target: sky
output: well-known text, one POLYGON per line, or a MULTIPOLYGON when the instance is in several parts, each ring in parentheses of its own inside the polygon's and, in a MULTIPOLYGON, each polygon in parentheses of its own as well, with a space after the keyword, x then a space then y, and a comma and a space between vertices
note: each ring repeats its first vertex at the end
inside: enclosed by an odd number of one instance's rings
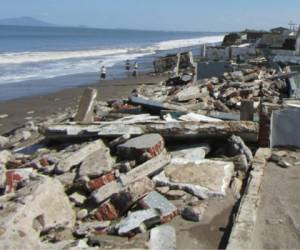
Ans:
POLYGON ((28 16, 40 19, 55 24, 67 26, 76 26, 81 25, 102 28, 118 28, 152 30, 193 31, 235 31, 247 28, 254 29, 268 29, 273 27, 282 26, 287 27, 290 21, 300 24, 300 0, 1 0, 0 19, 28 16))

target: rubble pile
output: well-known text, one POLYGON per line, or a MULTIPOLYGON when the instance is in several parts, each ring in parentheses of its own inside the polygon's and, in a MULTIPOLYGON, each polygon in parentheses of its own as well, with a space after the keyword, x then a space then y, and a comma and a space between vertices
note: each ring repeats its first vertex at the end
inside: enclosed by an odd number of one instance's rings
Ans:
MULTIPOLYGON (((139 234, 149 234, 149 242, 145 241, 135 246, 142 248, 161 249, 174 249, 176 245, 176 233, 171 222, 177 217, 197 223, 203 219, 211 201, 219 201, 232 194, 237 202, 242 194, 243 182, 247 182, 247 174, 252 164, 253 156, 258 138, 258 123, 252 120, 242 121, 234 116, 247 104, 245 111, 254 113, 258 108, 260 102, 280 103, 282 98, 288 95, 286 79, 289 74, 259 65, 258 60, 238 70, 225 74, 220 78, 213 78, 172 86, 166 83, 156 86, 139 86, 127 100, 96 101, 97 91, 88 88, 84 93, 77 111, 54 118, 37 126, 32 123, 16 130, 10 135, 0 138, 0 185, 2 193, 1 199, 0 245, 15 248, 25 247, 34 249, 43 248, 94 247, 106 245, 108 235, 116 237, 133 237, 139 234)), ((120 247, 112 240, 110 247, 120 247)))
MULTIPOLYGON (((141 86, 136 90, 135 94, 141 98, 149 99, 160 103, 163 109, 186 112, 191 112, 208 115, 214 117, 216 111, 227 113, 238 113, 242 108, 242 103, 246 101, 251 101, 256 112, 260 101, 264 102, 277 104, 281 102, 282 98, 286 98, 289 96, 288 87, 286 80, 290 76, 287 72, 279 74, 277 71, 267 66, 253 65, 248 64, 247 66, 232 72, 225 72, 222 77, 217 78, 213 77, 208 79, 204 79, 178 86, 171 86, 166 83, 162 83, 161 86, 157 86, 150 89, 145 86, 141 86)), ((186 118, 181 116, 182 119, 197 119, 190 116, 186 118)))
MULTIPOLYGON (((173 246, 176 241, 173 226, 163 226, 179 216, 188 221, 202 221, 209 199, 223 199, 227 194, 233 178, 240 178, 241 183, 245 175, 239 174, 246 171, 251 164, 251 151, 238 136, 225 139, 231 132, 217 125, 223 121, 204 116, 207 121, 206 126, 210 124, 212 131, 218 129, 227 134, 223 139, 223 143, 234 149, 225 160, 220 153, 218 159, 207 159, 208 155, 219 145, 210 141, 191 145, 187 142, 172 149, 168 147, 164 131, 168 129, 169 122, 157 116, 144 113, 132 115, 130 111, 133 105, 128 100, 128 105, 115 107, 114 102, 99 103, 93 98, 86 98, 94 91, 86 90, 83 97, 85 100, 90 99, 89 103, 81 101, 77 112, 73 112, 77 121, 72 118, 56 126, 69 126, 67 133, 73 135, 73 140, 52 140, 62 138, 54 134, 60 130, 51 130, 52 125, 46 122, 40 125, 41 134, 36 131, 28 138, 19 137, 19 141, 5 145, 0 155, 1 169, 1 210, 3 221, 0 225, 1 231, 0 239, 1 245, 9 245, 12 240, 16 249, 23 245, 26 238, 26 247, 36 249, 43 247, 63 248, 67 246, 101 246, 101 235, 112 235, 116 237, 132 237, 140 233, 151 232, 149 244, 155 248, 156 244, 165 244, 163 238, 170 234, 173 238, 169 245, 173 246), (125 133, 128 128, 137 124, 148 127, 133 133, 125 133), (86 126, 94 126, 84 137, 77 129, 86 126), (229 160, 232 155, 237 157, 244 154, 247 163, 229 160), (100 105, 105 105, 103 110, 111 110, 104 116, 98 117, 100 105), (91 123, 86 121, 86 112, 90 113, 91 106, 94 111, 91 123), (97 129, 106 126, 102 136, 97 129), (79 122, 76 114, 80 113, 83 121, 79 122), (158 237, 162 238, 157 242, 152 239, 158 237), (234 166, 247 164, 245 168, 234 166), (158 129, 162 133, 154 133, 158 129), (11 223, 12 219, 18 223, 11 223)), ((192 130, 187 119, 186 128, 192 130)), ((17 130, 26 131, 25 127, 17 130)), ((175 125, 174 130, 179 129, 175 125)), ((241 188, 235 192, 240 192, 241 188)))

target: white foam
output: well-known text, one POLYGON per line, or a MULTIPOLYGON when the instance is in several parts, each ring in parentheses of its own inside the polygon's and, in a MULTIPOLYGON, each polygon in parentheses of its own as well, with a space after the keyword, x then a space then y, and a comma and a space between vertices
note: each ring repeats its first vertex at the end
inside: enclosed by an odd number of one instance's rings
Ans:
POLYGON ((0 64, 12 64, 29 63, 33 63, 47 61, 53 61, 69 59, 82 58, 98 57, 103 56, 120 54, 128 52, 128 49, 109 49, 105 50, 97 50, 75 51, 68 51, 46 52, 32 52, 12 53, 8 53, 0 54, 0 64))
POLYGON ((203 37, 191 39, 183 39, 166 41, 155 44, 154 47, 158 50, 169 50, 179 48, 189 47, 199 45, 205 44, 218 43, 223 41, 224 36, 206 36, 208 37, 203 37))
POLYGON ((97 58, 90 58, 78 59, 75 61, 64 60, 45 62, 37 64, 8 64, 4 69, 5 73, 0 75, 0 84, 4 84, 29 80, 42 79, 47 79, 62 76, 85 73, 90 73, 99 72, 101 65, 105 65, 107 67, 112 67, 116 64, 122 62, 126 60, 133 60, 153 53, 143 53, 129 54, 123 53, 125 54, 110 55, 101 57, 101 59, 97 58))

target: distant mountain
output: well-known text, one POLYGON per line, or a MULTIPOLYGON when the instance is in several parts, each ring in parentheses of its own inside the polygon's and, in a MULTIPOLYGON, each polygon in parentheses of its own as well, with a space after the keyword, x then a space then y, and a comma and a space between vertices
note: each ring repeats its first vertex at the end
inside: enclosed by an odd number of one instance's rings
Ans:
POLYGON ((51 24, 34 18, 30 17, 21 17, 17 18, 12 18, 4 19, 0 19, 0 25, 6 25, 23 26, 32 26, 43 27, 56 26, 53 24, 51 24))

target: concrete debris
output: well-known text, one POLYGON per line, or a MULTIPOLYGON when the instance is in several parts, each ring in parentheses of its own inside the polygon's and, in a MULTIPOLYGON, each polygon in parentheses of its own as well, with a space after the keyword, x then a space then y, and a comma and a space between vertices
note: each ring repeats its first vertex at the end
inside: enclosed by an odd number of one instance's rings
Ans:
POLYGON ((187 101, 200 98, 201 97, 201 93, 199 87, 197 86, 190 86, 192 87, 185 88, 176 94, 174 98, 178 101, 180 102, 185 101, 187 101))
MULTIPOLYGON (((165 78, 160 84, 139 84, 130 97, 118 100, 98 101, 96 89, 85 89, 77 111, 70 107, 65 112, 50 116, 44 121, 27 117, 28 121, 22 126, 0 137, 0 245, 4 248, 27 248, 34 249, 47 248, 70 249, 98 246, 102 248, 146 248, 147 234, 142 234, 129 241, 116 235, 132 237, 151 228, 149 249, 176 249, 176 231, 179 242, 192 232, 188 227, 193 224, 184 220, 203 223, 199 229, 201 233, 207 227, 211 230, 206 238, 215 240, 214 229, 226 226, 218 218, 207 224, 206 218, 218 213, 231 226, 232 219, 225 218, 228 211, 234 211, 240 205, 239 211, 247 223, 240 223, 238 218, 233 225, 240 224, 233 232, 238 238, 246 232, 246 239, 255 219, 255 210, 260 203, 259 195, 266 158, 282 168, 287 168, 284 172, 294 171, 300 160, 292 157, 283 150, 271 153, 259 147, 299 147, 299 137, 296 132, 299 126, 299 103, 297 99, 299 80, 298 66, 289 66, 290 62, 300 62, 299 55, 300 34, 280 28, 268 32, 245 31, 226 35, 221 46, 203 46, 200 57, 194 57, 190 51, 157 59, 154 63, 155 71, 165 78), (173 227, 160 226, 173 220, 173 227), (288 64, 276 63, 281 59, 288 64), (252 153, 258 151, 254 160, 252 153), (173 218, 181 213, 181 217, 173 218)), ((244 246, 243 238, 231 246, 244 246)), ((197 235, 195 241, 201 249, 201 239, 197 235)), ((232 229, 228 225, 225 235, 232 229)))
POLYGON ((150 233, 149 248, 151 250, 163 250, 161 249, 168 250, 175 250, 176 248, 176 233, 175 229, 171 226, 165 225, 161 226, 159 226, 152 229, 151 229, 150 233))
POLYGON ((234 171, 233 163, 229 162, 215 161, 208 160, 204 160, 200 163, 178 164, 169 164, 162 173, 154 177, 154 180, 158 185, 169 186, 173 189, 180 189, 192 194, 201 199, 206 199, 210 197, 221 196, 226 196, 226 190, 228 187, 232 176, 234 171))
POLYGON ((123 186, 129 185, 139 179, 146 177, 146 176, 151 177, 158 173, 169 163, 171 158, 169 154, 164 151, 161 154, 149 160, 130 171, 125 175, 120 175, 119 179, 123 186))
MULTIPOLYGON (((101 140, 99 140, 89 143, 81 148, 77 151, 69 155, 64 159, 61 161, 56 165, 56 171, 59 173, 64 173, 70 171, 72 167, 78 165, 83 162, 86 158, 90 156, 94 153, 98 151, 105 150, 105 146, 101 140)), ((88 167, 90 166, 84 165, 88 167)), ((89 172, 88 170, 85 172, 89 172)), ((104 158, 105 160, 105 155, 104 158)), ((106 167, 108 166, 103 166, 106 167)))
POLYGON ((208 205, 207 204, 206 202, 201 202, 197 205, 186 207, 181 211, 181 215, 184 219, 197 222, 201 221, 204 216, 204 214, 208 205))
POLYGON ((186 195, 186 192, 181 190, 170 190, 164 194, 165 197, 170 200, 177 200, 182 198, 182 197, 186 195))
POLYGON ((114 149, 119 145, 126 142, 126 141, 130 139, 130 135, 129 134, 125 134, 117 138, 109 143, 110 148, 114 149))
POLYGON ((9 142, 9 138, 2 136, 0 136, 0 150, 4 149, 8 143, 9 142))
POLYGON ((95 151, 87 156, 82 162, 79 168, 78 173, 80 177, 84 176, 88 176, 89 178, 93 178, 98 177, 104 174, 112 171, 112 166, 113 168, 114 161, 111 156, 109 148, 107 147, 103 144, 97 151, 95 151))
POLYGON ((118 155, 123 159, 130 160, 138 160, 139 162, 143 162, 152 158, 160 154, 164 149, 164 144, 165 146, 164 140, 161 135, 157 134, 147 134, 129 140, 126 142, 118 146, 117 151, 118 155))
POLYGON ((163 196, 157 192, 153 191, 144 197, 139 203, 143 208, 149 208, 157 210, 160 212, 161 220, 164 223, 171 221, 174 217, 178 215, 179 211, 178 211, 177 207, 170 202, 163 196))
POLYGON ((95 103, 97 96, 97 89, 87 88, 84 92, 82 96, 80 101, 79 106, 77 113, 74 118, 74 121, 86 123, 93 122, 94 120, 94 109, 95 103))
POLYGON ((69 197, 72 202, 79 206, 83 204, 85 202, 86 198, 85 196, 80 194, 76 192, 71 195, 69 197))
POLYGON ((86 241, 82 240, 64 240, 54 243, 47 243, 43 242, 41 246, 41 249, 50 250, 56 249, 57 250, 65 250, 67 249, 71 250, 90 249, 90 248, 86 241))
POLYGON ((88 215, 88 210, 86 209, 82 209, 78 211, 76 215, 77 219, 81 220, 87 217, 88 215))
POLYGON ((300 108, 295 107, 289 107, 282 110, 274 111, 271 120, 271 126, 270 141, 271 147, 286 146, 291 146, 298 147, 300 146, 299 141, 299 137, 298 133, 293 133, 293 136, 291 136, 291 131, 297 131, 297 130, 299 123, 299 118, 298 120, 300 108))
POLYGON ((19 249, 39 249, 41 243, 39 239, 39 234, 53 228, 60 227, 73 228, 75 221, 75 214, 60 182, 47 177, 39 177, 38 179, 31 182, 26 186, 18 191, 13 198, 3 203, 2 204, 0 224, 1 231, 0 240, 1 246, 8 249, 10 248, 19 249))
POLYGON ((180 164, 180 163, 184 164, 193 163, 200 163, 210 151, 211 149, 209 145, 207 144, 203 144, 197 146, 180 150, 171 152, 172 158, 171 163, 180 164))
POLYGON ((116 226, 117 231, 120 236, 133 236, 138 233, 144 232, 149 228, 155 225, 160 223, 160 215, 158 211, 154 209, 147 209, 145 210, 141 210, 130 213, 129 213, 127 217, 125 218, 118 224, 116 226))
POLYGON ((12 159, 12 153, 10 151, 6 150, 2 150, 1 152, 0 150, 0 164, 5 164, 10 160, 12 159))
POLYGON ((230 135, 235 134, 245 139, 243 140, 257 142, 258 124, 254 122, 244 121, 229 121, 215 122, 201 123, 192 121, 186 122, 160 122, 138 123, 134 125, 118 124, 105 125, 101 126, 91 125, 53 125, 45 127, 44 126, 43 133, 48 139, 56 139, 65 140, 74 138, 79 139, 101 137, 118 137, 124 134, 128 134, 135 136, 147 133, 158 133, 165 138, 194 137, 204 139, 218 138, 223 139, 229 137, 230 135))
POLYGON ((248 163, 251 163, 253 160, 253 155, 251 151, 246 145, 242 139, 242 138, 234 135, 230 137, 229 141, 231 145, 231 149, 233 154, 237 155, 238 154, 244 154, 246 156, 248 163))
POLYGON ((232 182, 231 184, 231 188, 234 196, 237 200, 238 199, 241 197, 241 192, 243 183, 240 179, 235 177, 232 182))
POLYGON ((249 164, 248 163, 247 158, 245 154, 239 154, 241 155, 237 155, 228 159, 230 161, 234 163, 234 164, 235 171, 241 171, 245 173, 246 173, 251 165, 249 164))
POLYGON ((90 222, 85 222, 81 223, 77 226, 75 230, 75 234, 79 236, 84 236, 97 232, 98 230, 100 231, 110 226, 111 224, 111 222, 109 221, 103 221, 101 222, 97 221, 94 221, 90 222))
POLYGON ((91 198, 98 204, 100 204, 102 203, 109 198, 114 194, 120 192, 121 188, 122 190, 122 185, 116 181, 113 181, 96 190, 91 194, 91 198))
POLYGON ((153 182, 148 178, 147 177, 138 180, 123 188, 117 193, 112 194, 109 200, 105 203, 100 206, 96 213, 96 217, 99 221, 108 220, 113 220, 118 218, 126 213, 131 206, 148 193, 152 191, 155 187, 153 182))

